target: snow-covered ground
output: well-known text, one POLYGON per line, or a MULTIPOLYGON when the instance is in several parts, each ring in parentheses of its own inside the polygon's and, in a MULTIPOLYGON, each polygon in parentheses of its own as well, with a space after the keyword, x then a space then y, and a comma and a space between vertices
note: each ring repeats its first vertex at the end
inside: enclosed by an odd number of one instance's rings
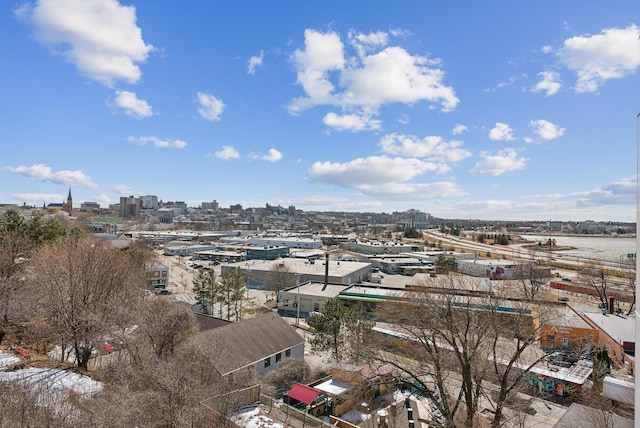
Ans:
POLYGON ((40 392, 63 394, 71 392, 82 395, 91 395, 102 390, 103 384, 92 379, 90 377, 59 369, 51 368, 28 368, 16 370, 6 370, 13 364, 20 362, 20 358, 12 353, 4 352, 0 351, 0 382, 20 382, 27 385, 35 391, 40 392))
POLYGON ((74 392, 83 395, 90 395, 98 392, 102 390, 103 384, 90 378, 90 377, 63 370, 51 368, 28 368, 24 369, 11 371, 0 371, 0 381, 7 382, 22 382, 37 390, 57 393, 74 392))
POLYGON ((20 359, 13 353, 7 353, 0 351, 0 371, 5 370, 7 367, 20 361, 20 359))
POLYGON ((232 416, 232 421, 239 426, 246 428, 285 428, 283 423, 274 421, 266 415, 262 414, 259 406, 250 407, 250 408, 243 409, 232 416))

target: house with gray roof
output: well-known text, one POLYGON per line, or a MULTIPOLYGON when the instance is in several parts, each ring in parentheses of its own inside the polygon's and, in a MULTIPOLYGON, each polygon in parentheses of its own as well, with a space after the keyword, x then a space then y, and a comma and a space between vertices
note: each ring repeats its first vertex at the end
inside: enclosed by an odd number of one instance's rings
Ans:
POLYGON ((278 369, 283 362, 290 358, 304 358, 304 350, 305 340, 296 330, 279 315, 274 313, 269 313, 264 315, 201 332, 198 339, 201 344, 212 353, 214 368, 222 378, 254 373, 261 374, 278 369))

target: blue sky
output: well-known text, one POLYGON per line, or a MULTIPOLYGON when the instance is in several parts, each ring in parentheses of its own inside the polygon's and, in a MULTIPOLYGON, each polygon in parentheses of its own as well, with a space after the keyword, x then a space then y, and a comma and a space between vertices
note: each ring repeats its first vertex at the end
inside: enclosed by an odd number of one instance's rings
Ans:
POLYGON ((0 4, 0 203, 41 204, 62 201, 71 186, 74 205, 91 200, 106 206, 124 196, 156 195, 164 201, 182 200, 193 206, 216 199, 223 208, 238 202, 244 206, 293 205, 303 210, 388 212, 418 209, 438 217, 497 220, 636 220, 637 132, 636 116, 640 108, 640 4, 636 1, 439 2, 433 1, 372 2, 234 1, 203 2, 87 0, 46 0, 19 2, 8 0, 0 4))

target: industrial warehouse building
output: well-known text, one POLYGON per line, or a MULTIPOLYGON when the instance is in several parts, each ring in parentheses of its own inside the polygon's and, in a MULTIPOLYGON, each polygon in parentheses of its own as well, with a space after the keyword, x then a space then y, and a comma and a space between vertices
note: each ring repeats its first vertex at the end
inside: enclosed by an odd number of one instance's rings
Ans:
POLYGON ((298 283, 308 282, 306 281, 348 285, 359 283, 367 280, 371 277, 372 269, 371 263, 348 261, 339 261, 329 260, 327 269, 326 260, 312 260, 289 258, 273 260, 256 260, 232 263, 222 265, 222 273, 240 268, 246 275, 249 288, 264 288, 268 285, 273 272, 282 271, 287 272, 296 277, 298 283))

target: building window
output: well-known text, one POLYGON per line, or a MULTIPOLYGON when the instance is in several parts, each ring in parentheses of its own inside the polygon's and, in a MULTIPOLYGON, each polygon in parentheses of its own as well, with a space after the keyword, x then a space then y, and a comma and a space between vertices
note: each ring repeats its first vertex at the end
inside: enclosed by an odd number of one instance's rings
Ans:
POLYGON ((264 367, 266 368, 270 366, 271 364, 271 357, 269 357, 264 360, 264 367))
POLYGON ((555 341, 555 337, 552 335, 547 335, 546 339, 548 343, 549 342, 553 342, 555 341))
POLYGON ((280 362, 282 358, 282 354, 281 353, 277 353, 275 357, 275 361, 276 363, 280 362))
POLYGON ((562 346, 564 347, 568 347, 569 343, 569 339, 567 337, 563 337, 565 338, 562 338, 562 346))
POLYGON ((315 312, 319 312, 320 310, 320 304, 318 303, 314 303, 313 305, 313 309, 315 312))
POLYGON ((285 352, 285 357, 290 357, 291 355, 291 349, 287 349, 285 352))
POLYGON ((287 302, 289 302, 288 299, 285 299, 283 305, 284 306, 288 306, 289 303, 287 302))

